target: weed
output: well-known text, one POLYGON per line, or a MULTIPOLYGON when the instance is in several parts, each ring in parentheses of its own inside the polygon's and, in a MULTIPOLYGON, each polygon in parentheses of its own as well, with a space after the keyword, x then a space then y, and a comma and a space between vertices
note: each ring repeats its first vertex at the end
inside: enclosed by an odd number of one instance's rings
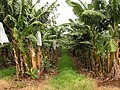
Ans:
POLYGON ((9 77, 13 75, 15 75, 16 72, 15 67, 11 67, 4 69, 0 70, 0 79, 5 77, 9 77))

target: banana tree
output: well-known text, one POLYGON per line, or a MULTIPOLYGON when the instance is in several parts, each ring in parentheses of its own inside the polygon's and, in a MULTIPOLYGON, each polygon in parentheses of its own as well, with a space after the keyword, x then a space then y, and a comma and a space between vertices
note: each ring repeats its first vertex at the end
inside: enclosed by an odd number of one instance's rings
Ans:
MULTIPOLYGON (((35 9, 36 5, 41 1, 39 0, 37 0, 35 4, 33 6, 32 1, 33 0, 18 0, 20 1, 12 0, 3 0, 5 1, 1 1, 0 8, 1 6, 0 15, 2 17, 0 17, 2 21, 7 28, 6 31, 10 32, 9 33, 8 35, 10 36, 10 41, 12 41, 13 45, 12 44, 13 48, 14 57, 16 64, 16 74, 18 79, 22 74, 22 77, 25 73, 26 72, 32 73, 31 71, 35 72, 33 71, 35 70, 36 72, 36 69, 40 69, 39 63, 37 59, 36 61, 36 52, 37 40, 35 36, 37 31, 39 31, 43 32, 46 28, 48 22, 48 18, 51 13, 55 10, 57 6, 56 1, 54 2, 50 5, 46 5, 41 8, 37 11, 35 9)), ((29 75, 31 75, 30 73, 29 75)))
MULTIPOLYGON (((110 36, 108 40, 106 42, 106 48, 110 55, 106 55, 108 56, 108 73, 111 73, 116 72, 115 76, 116 74, 117 76, 117 72, 119 73, 119 71, 113 71, 116 70, 113 68, 118 67, 119 67, 119 55, 118 57, 119 53, 119 36, 118 31, 119 33, 119 28, 118 23, 119 25, 119 19, 116 19, 120 17, 119 13, 120 11, 119 6, 120 8, 120 2, 117 0, 109 0, 109 2, 106 6, 104 10, 104 14, 106 15, 107 19, 102 21, 101 25, 100 26, 102 27, 100 27, 102 31, 108 31, 108 32, 110 36)), ((120 76, 116 77, 114 78, 120 78, 118 77, 120 76)))
MULTIPOLYGON (((97 35, 100 33, 97 31, 97 27, 99 24, 99 22, 106 18, 106 16, 100 12, 98 11, 92 10, 88 10, 93 8, 88 7, 84 8, 82 8, 84 7, 79 4, 71 1, 70 3, 70 0, 68 0, 67 4, 68 2, 68 6, 69 5, 73 7, 73 10, 76 16, 77 15, 78 16, 78 20, 80 20, 84 22, 84 24, 88 26, 89 28, 88 32, 89 32, 91 38, 90 43, 92 44, 93 52, 95 59, 94 57, 95 62, 95 66, 98 66, 100 62, 100 60, 98 59, 100 59, 98 55, 97 54, 98 48, 96 47, 97 35)), ((96 72, 98 72, 97 69, 96 72)))
POLYGON ((109 30, 110 34, 112 37, 109 42, 109 47, 110 45, 109 49, 110 47, 109 53, 110 51, 110 62, 109 60, 110 63, 109 72, 113 73, 114 71, 115 73, 115 77, 116 79, 120 78, 119 72, 120 74, 119 68, 115 69, 117 67, 119 67, 119 62, 120 64, 119 59, 119 33, 118 35, 119 30, 119 26, 118 25, 120 21, 118 18, 120 18, 119 12, 120 14, 120 7, 119 9, 120 5, 120 1, 118 0, 109 0, 109 2, 107 6, 106 12, 107 12, 106 16, 109 18, 110 22, 108 28, 109 26, 109 30))
MULTIPOLYGON (((107 4, 105 0, 93 0, 92 3, 87 6, 85 6, 80 0, 80 4, 75 2, 73 2, 69 0, 67 0, 67 4, 72 7, 73 7, 73 11, 78 18, 78 23, 82 23, 80 22, 83 21, 85 25, 88 25, 89 29, 88 31, 90 35, 91 39, 89 41, 92 46, 93 53, 94 57, 93 57, 95 61, 94 63, 95 65, 95 69, 97 66, 98 70, 95 72, 99 74, 98 71, 103 73, 103 71, 105 71, 107 73, 114 72, 118 72, 119 69, 116 70, 118 71, 112 71, 116 69, 115 68, 116 62, 118 65, 117 64, 117 68, 119 64, 118 51, 119 53, 118 44, 119 40, 118 35, 119 37, 118 33, 119 29, 118 25, 119 21, 117 18, 119 18, 119 1, 117 0, 110 0, 108 4, 107 4), (110 52, 110 56, 109 54, 110 52), (107 63, 106 61, 107 59, 107 63), (115 59, 115 63, 114 61, 115 59), (104 68, 105 70, 103 70, 104 68)), ((114 75, 118 75, 117 73, 114 75)))

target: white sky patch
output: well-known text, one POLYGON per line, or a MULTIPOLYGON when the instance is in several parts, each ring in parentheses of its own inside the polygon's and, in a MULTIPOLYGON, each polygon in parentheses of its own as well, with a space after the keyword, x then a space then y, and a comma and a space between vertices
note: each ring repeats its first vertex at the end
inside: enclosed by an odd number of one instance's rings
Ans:
MULTIPOLYGON (((72 9, 72 7, 69 7, 65 2, 65 0, 58 0, 58 3, 61 5, 57 8, 57 12, 55 13, 60 13, 60 14, 56 20, 57 22, 57 24, 62 24, 68 22, 69 19, 75 19, 76 17, 73 12, 72 9)), ((40 7, 45 5, 47 1, 49 4, 50 4, 56 0, 41 0, 40 4, 36 7, 39 8, 40 8, 40 7)), ((91 0, 81 0, 84 4, 86 2, 87 3, 91 3, 91 0)), ((79 0, 78 0, 72 0, 70 1, 79 2, 79 0)), ((33 1, 35 2, 36 0, 33 1)))
POLYGON ((70 19, 75 19, 76 17, 73 12, 72 9, 72 7, 70 7, 64 2, 66 1, 60 0, 57 2, 61 5, 56 9, 58 9, 57 13, 60 13, 59 17, 56 19, 57 23, 57 24, 61 24, 67 22, 68 20, 68 19, 72 18, 70 19))
MULTIPOLYGON (((65 2, 65 0, 58 0, 58 2, 60 5, 60 7, 58 7, 58 11, 56 12, 60 13, 60 15, 56 20, 58 24, 62 24, 68 22, 69 19, 76 19, 77 18, 74 14, 72 10, 72 7, 68 6, 65 2)), ((80 0, 85 3, 85 2, 89 3, 92 1, 90 0, 80 0)), ((79 4, 79 0, 72 0, 70 1, 78 2, 79 4)))

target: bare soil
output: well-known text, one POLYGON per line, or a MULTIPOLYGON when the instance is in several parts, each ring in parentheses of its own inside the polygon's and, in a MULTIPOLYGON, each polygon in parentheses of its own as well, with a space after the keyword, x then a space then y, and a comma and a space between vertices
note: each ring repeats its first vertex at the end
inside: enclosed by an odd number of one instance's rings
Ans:
POLYGON ((16 82, 15 76, 8 80, 4 79, 0 79, 0 90, 45 90, 45 88, 49 87, 51 87, 47 85, 47 83, 50 79, 54 77, 58 74, 57 71, 56 66, 51 68, 50 68, 48 72, 43 74, 40 79, 36 79, 34 80, 30 78, 25 79, 25 78, 18 81, 18 79, 16 82))

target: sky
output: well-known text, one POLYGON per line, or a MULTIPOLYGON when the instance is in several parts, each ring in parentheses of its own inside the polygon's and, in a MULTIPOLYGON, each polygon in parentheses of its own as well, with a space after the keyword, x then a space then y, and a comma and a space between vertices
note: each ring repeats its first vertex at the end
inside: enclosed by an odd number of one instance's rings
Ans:
MULTIPOLYGON (((73 12, 72 9, 72 7, 69 7, 65 2, 65 0, 58 0, 58 3, 61 5, 57 8, 57 12, 55 12, 60 14, 56 20, 56 21, 58 25, 61 24, 68 22, 69 19, 75 19, 76 17, 73 12)), ((50 4, 56 0, 41 0, 40 4, 36 7, 39 8, 41 6, 45 5, 46 1, 47 2, 50 4)), ((89 3, 92 1, 90 0, 80 0, 83 2, 89 3)), ((77 0, 73 0, 71 1, 80 2, 77 0)), ((34 0, 34 1, 35 1, 36 0, 34 0)))
MULTIPOLYGON (((66 23, 69 19, 75 19, 76 17, 73 12, 72 9, 72 7, 68 6, 65 2, 64 0, 58 0, 58 2, 60 5, 60 7, 58 7, 58 13, 60 13, 60 15, 56 20, 58 24, 66 23)), ((87 3, 90 3, 91 0, 81 0, 81 1, 86 2, 87 1, 87 3)), ((77 0, 71 0, 77 2, 79 1, 77 0)))

